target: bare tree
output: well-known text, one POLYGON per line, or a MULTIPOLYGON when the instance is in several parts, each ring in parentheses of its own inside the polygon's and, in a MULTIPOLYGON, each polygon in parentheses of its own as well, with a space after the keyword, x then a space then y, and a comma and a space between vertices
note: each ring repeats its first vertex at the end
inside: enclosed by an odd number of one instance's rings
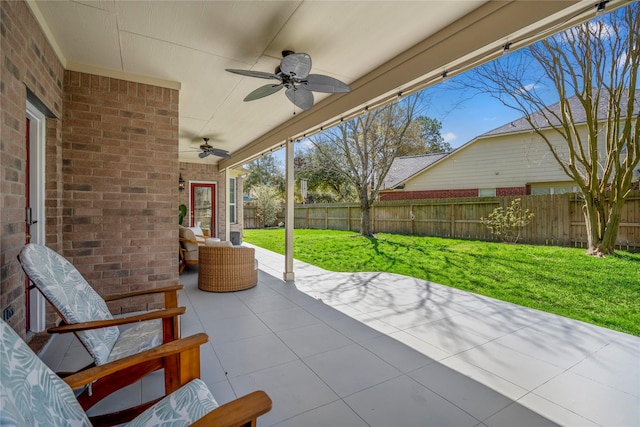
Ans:
POLYGON ((632 188, 633 173, 639 163, 640 117, 640 97, 637 78, 640 59, 640 6, 635 2, 627 6, 602 17, 572 28, 504 58, 479 67, 469 74, 467 83, 475 88, 491 94, 507 106, 520 111, 530 126, 544 142, 562 169, 579 187, 584 198, 584 209, 588 239, 588 254, 598 256, 614 253, 621 215, 621 210, 632 188), (559 144, 544 131, 550 129, 565 143, 559 144), (548 101, 552 98, 560 102, 552 105, 548 101))
POLYGON ((394 159, 408 136, 408 131, 414 118, 414 114, 420 101, 420 95, 416 94, 374 110, 369 111, 347 122, 342 123, 318 135, 311 140, 323 160, 326 169, 343 177, 356 188, 361 210, 360 233, 365 236, 373 236, 373 229, 371 219, 371 208, 378 194, 383 181, 389 170, 394 159))

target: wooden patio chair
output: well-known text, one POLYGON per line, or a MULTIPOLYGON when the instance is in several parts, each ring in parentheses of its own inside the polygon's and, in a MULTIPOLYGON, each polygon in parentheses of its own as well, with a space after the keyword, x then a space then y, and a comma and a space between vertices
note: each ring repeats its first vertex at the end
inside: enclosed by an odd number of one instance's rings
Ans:
POLYGON ((187 266, 198 265, 199 252, 199 248, 205 245, 206 237, 202 234, 196 234, 192 228, 179 226, 179 274, 181 274, 187 266))
POLYGON ((74 395, 73 390, 103 379, 108 380, 119 372, 128 370, 149 360, 158 360, 175 380, 168 391, 169 395, 149 405, 145 411, 124 425, 129 427, 150 426, 180 427, 189 425, 202 426, 255 426, 257 418, 270 410, 273 403, 264 391, 257 391, 222 405, 217 403, 205 383, 198 378, 200 374, 200 346, 208 341, 208 337, 201 333, 185 339, 173 341, 155 348, 102 365, 62 379, 46 366, 5 322, 0 320, 0 394, 0 425, 31 426, 82 426, 123 424, 122 414, 110 414, 93 417, 88 417, 74 395))
MULTIPOLYGON (((181 285, 138 291, 102 298, 87 282, 70 262, 54 251, 42 245, 28 244, 21 251, 18 258, 24 271, 31 281, 45 297, 62 319, 61 325, 48 329, 48 333, 74 333, 92 357, 94 362, 79 371, 133 355, 179 338, 179 316, 185 312, 185 307, 178 307, 178 291, 184 287, 181 285), (106 302, 149 295, 163 293, 165 308, 128 316, 114 318, 108 308, 106 302), (120 329, 124 325, 135 325, 131 327, 120 329)), ((78 397, 79 404, 86 410, 116 390, 133 383, 152 372, 165 367, 158 360, 149 360, 110 376, 108 380, 103 379, 93 382, 78 397)), ((165 370, 165 390, 170 390, 172 380, 165 370)), ((69 374, 61 372, 62 376, 69 374)))

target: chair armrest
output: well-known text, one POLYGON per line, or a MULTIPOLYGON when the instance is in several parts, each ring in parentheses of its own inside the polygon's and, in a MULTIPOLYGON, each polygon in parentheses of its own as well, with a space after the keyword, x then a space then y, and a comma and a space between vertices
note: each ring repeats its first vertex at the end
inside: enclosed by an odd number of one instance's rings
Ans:
POLYGON ((201 241, 184 238, 179 238, 179 241, 183 242, 196 243, 202 245, 206 244, 205 243, 201 241))
POLYGON ((98 366, 84 370, 81 372, 68 376, 62 379, 73 389, 77 389, 110 375, 139 364, 179 354, 181 355, 181 364, 188 366, 197 366, 199 371, 199 347, 209 341, 208 336, 203 333, 199 333, 183 339, 172 341, 154 348, 98 366), (185 355, 194 359, 189 358, 185 361, 185 355))
POLYGON ((185 285, 176 285, 172 286, 159 288, 146 289, 113 295, 105 296, 102 298, 107 302, 121 299, 134 297, 138 296, 149 295, 159 293, 167 293, 176 292, 183 289, 185 285))
POLYGON ((73 324, 66 324, 50 328, 46 331, 49 333, 67 333, 122 325, 157 319, 167 318, 180 316, 186 312, 186 307, 178 307, 176 308, 172 308, 152 311, 145 313, 121 318, 84 322, 73 324))
POLYGON ((214 427, 234 427, 248 425, 253 426, 256 418, 270 411, 272 407, 272 401, 265 392, 260 390, 241 397, 223 405, 210 412, 190 426, 199 427, 207 426, 214 427))

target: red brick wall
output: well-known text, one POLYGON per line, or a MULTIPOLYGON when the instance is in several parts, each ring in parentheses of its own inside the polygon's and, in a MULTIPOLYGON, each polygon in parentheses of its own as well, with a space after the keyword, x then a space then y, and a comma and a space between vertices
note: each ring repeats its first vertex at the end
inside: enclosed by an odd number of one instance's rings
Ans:
POLYGON ((457 190, 436 190, 414 191, 399 191, 381 192, 379 198, 381 201, 402 200, 436 199, 443 198, 468 197, 478 197, 478 189, 459 189, 457 190))
POLYGON ((511 196, 526 195, 530 194, 530 187, 507 187, 505 188, 496 188, 496 196, 500 197, 501 196, 511 196))
MULTIPOLYGON (((178 283, 177 246, 178 231, 176 226, 178 199, 178 91, 170 89, 66 70, 64 82, 62 169, 64 204, 62 220, 64 254, 100 294, 105 295, 148 287, 171 285, 178 283)), ((113 306, 112 310, 125 312, 145 308, 140 305, 113 306)))
MULTIPOLYGON (((478 197, 478 189, 453 189, 449 190, 435 190, 413 191, 395 191, 381 192, 379 197, 380 201, 405 200, 437 199, 465 197, 478 197)), ((530 194, 530 190, 526 187, 505 187, 505 188, 496 188, 496 196, 523 195, 530 194)))
MULTIPOLYGON (((21 1, 0 1, 0 68, 1 122, 0 126, 1 150, 1 173, 0 182, 2 205, 0 220, 1 233, 0 250, 0 312, 11 305, 15 312, 8 322, 21 336, 25 337, 24 276, 16 257, 25 242, 25 165, 26 155, 25 136, 26 128, 25 119, 27 88, 31 90, 37 97, 57 118, 47 119, 47 159, 46 172, 48 181, 47 208, 55 212, 56 205, 60 203, 61 194, 51 191, 55 182, 60 181, 59 170, 49 164, 49 156, 59 152, 61 143, 59 131, 62 106, 63 68, 26 4, 21 1)), ((59 239, 61 228, 54 215, 53 219, 47 218, 48 239, 52 248, 59 250, 59 239)))

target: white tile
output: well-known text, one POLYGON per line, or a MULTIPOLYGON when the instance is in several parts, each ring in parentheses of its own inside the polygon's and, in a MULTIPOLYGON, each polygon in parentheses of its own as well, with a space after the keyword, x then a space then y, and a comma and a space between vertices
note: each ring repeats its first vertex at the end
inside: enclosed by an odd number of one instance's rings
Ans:
POLYGON ((502 427, 525 426, 548 427, 555 427, 559 425, 541 415, 517 403, 510 404, 511 405, 485 420, 483 423, 489 427, 502 427))
POLYGON ((401 342, 409 347, 430 358, 435 361, 438 361, 450 357, 449 353, 430 344, 418 338, 403 331, 402 331, 389 334, 389 336, 401 342))
POLYGON ((276 293, 260 295, 253 298, 242 298, 242 301, 255 313, 264 313, 272 311, 296 307, 296 305, 292 301, 281 295, 276 293))
POLYGON ((598 425, 574 412, 560 406, 533 393, 529 393, 518 401, 519 404, 542 416, 548 420, 562 426, 598 427, 598 425))
POLYGON ((372 427, 408 426, 469 427, 476 426, 479 421, 420 384, 405 376, 401 376, 347 397, 345 401, 350 407, 372 427))
POLYGON ((212 383, 207 381, 203 378, 206 384, 217 403, 221 405, 232 401, 241 396, 236 394, 228 380, 221 381, 212 383))
POLYGON ((522 322, 512 320, 508 316, 496 314, 493 307, 485 308, 484 309, 473 311, 455 316, 450 318, 451 322, 458 328, 466 330, 483 337, 490 339, 494 339, 515 331, 531 324, 530 322, 522 322))
POLYGON ((200 347, 200 378, 207 383, 214 383, 226 380, 227 378, 227 374, 223 368, 211 342, 210 342, 200 347))
POLYGON ((275 427, 334 427, 338 426, 343 427, 368 427, 368 425, 350 408, 341 400, 339 400, 318 408, 310 410, 276 425, 275 427))
POLYGON ((513 400, 470 378, 440 363, 434 363, 410 373, 410 377, 479 420, 483 420, 513 403, 513 400))
POLYGON ((535 394, 603 426, 640 426, 640 397, 631 395, 617 390, 576 374, 566 372, 534 390, 535 394))
POLYGON ((76 339, 74 334, 54 334, 45 345, 38 355, 43 362, 54 371, 60 371, 59 367, 63 361, 73 340, 76 339))
POLYGON ((359 342, 368 339, 382 335, 380 332, 362 323, 347 315, 343 315, 340 317, 326 320, 327 324, 355 342, 359 342))
POLYGON ((402 373, 392 366, 362 347, 356 344, 347 346, 303 359, 304 363, 308 365, 314 372, 340 396, 343 397, 398 376, 402 373))
POLYGON ((228 377, 234 377, 247 374, 255 371, 276 366, 297 359, 297 357, 275 334, 270 334, 227 343, 221 346, 216 346, 215 350, 228 377))
POLYGON ((405 307, 404 309, 396 310, 389 309, 377 311, 374 316, 381 321, 389 324, 400 330, 403 330, 427 323, 442 319, 450 316, 459 314, 459 312, 448 309, 444 307, 439 307, 433 303, 427 303, 427 305, 416 308, 405 307))
POLYGON ((100 401, 87 411, 87 415, 92 416, 114 412, 129 408, 141 404, 141 383, 140 381, 118 390, 100 401))
POLYGON ((570 369, 570 372, 580 375, 593 380, 601 384, 609 386, 618 390, 635 396, 640 398, 640 345, 624 341, 614 341, 570 369))
POLYGON ((321 353, 348 345, 353 344, 353 341, 347 338, 339 332, 323 323, 318 323, 308 326, 282 331, 277 334, 288 347, 300 357, 305 357, 321 353))
POLYGON ((237 395, 240 396, 258 390, 264 390, 270 397, 273 403, 272 410, 258 419, 258 424, 265 426, 272 425, 308 411, 338 400, 338 396, 307 367, 301 361, 297 360, 285 364, 251 373, 251 374, 229 379, 237 395))
POLYGON ((528 390, 531 390, 543 384, 563 372, 563 370, 556 366, 492 342, 459 354, 458 357, 462 360, 477 366, 513 383, 528 390))
POLYGON ((245 314, 250 315, 252 314, 251 310, 239 299, 232 293, 214 293, 202 291, 196 296, 192 296, 191 299, 193 306, 196 311, 201 322, 204 325, 218 321, 223 318, 228 317, 234 317, 245 314))
POLYGON ((508 398, 512 400, 518 400, 528 392, 527 390, 493 373, 474 365, 461 360, 459 356, 454 356, 440 361, 440 363, 452 369, 461 374, 482 384, 508 398))
POLYGON ((435 362, 435 360, 399 341, 392 336, 384 335, 370 339, 361 341, 360 344, 385 361, 405 373, 425 366, 435 362))
POLYGON ((314 299, 314 302, 304 306, 304 309, 319 319, 319 320, 326 321, 334 319, 344 318, 345 314, 333 307, 324 303, 324 302, 314 299))
POLYGON ((410 328, 404 329, 405 332, 418 338, 432 345, 445 351, 450 354, 456 354, 481 345, 487 343, 489 339, 476 334, 462 327, 455 323, 456 316, 436 321, 423 324, 410 328))
POLYGON ((160 397, 164 396, 165 392, 164 383, 164 370, 158 370, 146 376, 140 380, 140 385, 141 393, 140 402, 147 402, 160 397))
POLYGON ((378 319, 377 312, 372 312, 351 316, 356 320, 384 334, 389 334, 401 331, 399 329, 389 324, 378 319))
POLYGON ((272 331, 277 332, 295 328, 319 323, 321 321, 303 309, 298 307, 291 308, 263 313, 258 314, 258 316, 272 331))
POLYGON ((523 328, 499 338, 495 342, 525 354, 566 369, 585 359, 593 352, 608 344, 611 340, 608 336, 584 327, 580 322, 569 321, 561 326, 556 324, 540 323, 523 328))
POLYGON ((220 346, 232 341, 268 334, 272 332, 255 314, 244 314, 242 315, 222 318, 214 322, 209 322, 205 324, 205 330, 214 346, 220 346))

